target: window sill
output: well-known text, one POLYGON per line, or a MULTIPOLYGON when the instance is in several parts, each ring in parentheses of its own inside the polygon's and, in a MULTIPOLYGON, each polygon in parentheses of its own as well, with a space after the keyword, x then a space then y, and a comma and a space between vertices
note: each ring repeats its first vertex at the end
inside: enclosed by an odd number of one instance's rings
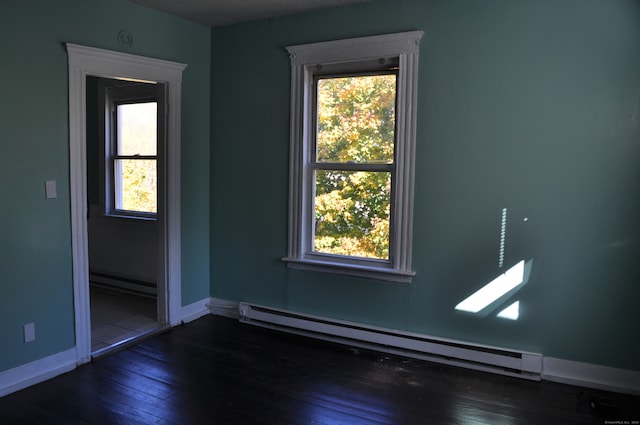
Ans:
POLYGON ((140 216, 136 215, 118 214, 111 213, 109 214, 103 214, 102 217, 109 219, 126 220, 130 220, 146 222, 157 222, 157 216, 140 216))
POLYGON ((324 272, 359 277, 402 283, 410 283, 415 273, 414 271, 403 271, 390 268, 386 268, 352 264, 339 263, 335 262, 285 257, 281 260, 286 262, 288 267, 293 269, 324 272))
POLYGON ((157 225, 157 217, 145 217, 125 215, 100 213, 95 215, 95 219, 106 225, 122 227, 122 226, 136 228, 144 228, 155 229, 157 225))

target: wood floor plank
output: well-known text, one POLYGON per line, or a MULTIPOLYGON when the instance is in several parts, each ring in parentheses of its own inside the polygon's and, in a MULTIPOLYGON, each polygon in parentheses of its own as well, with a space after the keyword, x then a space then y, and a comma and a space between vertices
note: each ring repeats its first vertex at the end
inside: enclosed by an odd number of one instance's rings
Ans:
POLYGON ((640 398, 547 382, 534 382, 445 366, 281 333, 242 324, 226 318, 208 316, 83 366, 67 374, 0 399, 0 424, 94 424, 98 425, 119 424, 199 425, 209 424, 356 425, 467 424, 474 425, 603 424, 605 420, 640 420, 640 398), (590 407, 593 400, 607 400, 615 408, 604 413, 590 407))

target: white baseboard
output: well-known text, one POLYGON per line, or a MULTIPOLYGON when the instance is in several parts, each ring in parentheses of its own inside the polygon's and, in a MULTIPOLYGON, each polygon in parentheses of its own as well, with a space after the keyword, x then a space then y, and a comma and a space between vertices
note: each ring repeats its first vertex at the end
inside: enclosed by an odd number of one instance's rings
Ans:
MULTIPOLYGON (((640 395, 640 371, 634 371, 547 357, 543 357, 541 378, 545 380, 590 388, 640 395)), ((77 368, 76 349, 72 349, 49 356, 15 368, 0 372, 0 397, 52 378, 77 368)), ((182 323, 187 323, 208 314, 212 314, 237 319, 239 318, 239 302, 209 297, 186 306, 182 307, 182 323)))
POLYGON ((548 357, 543 358, 543 369, 542 378, 545 380, 591 388, 625 393, 629 394, 640 395, 640 372, 566 360, 548 357))
POLYGON ((235 319, 239 319, 239 302, 225 300, 212 297, 208 297, 191 304, 182 308, 182 323, 187 323, 208 314, 216 315, 235 319))
POLYGON ((179 321, 181 323, 188 323, 197 319, 201 317, 211 313, 210 310, 209 305, 211 302, 211 298, 207 297, 186 306, 183 306, 181 312, 181 317, 179 321))
POLYGON ((74 348, 10 369, 0 373, 0 397, 52 378, 72 370, 76 368, 76 349, 74 348))
POLYGON ((239 319, 239 302, 230 301, 216 298, 210 298, 208 306, 211 314, 230 318, 235 319, 239 319))

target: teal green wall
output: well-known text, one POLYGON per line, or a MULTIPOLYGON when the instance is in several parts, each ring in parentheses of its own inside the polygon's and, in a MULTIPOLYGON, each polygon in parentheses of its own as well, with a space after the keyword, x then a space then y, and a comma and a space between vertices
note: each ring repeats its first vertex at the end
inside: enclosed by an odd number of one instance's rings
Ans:
POLYGON ((67 63, 64 41, 186 63, 182 110, 182 257, 183 305, 211 296, 247 301, 404 330, 540 352, 549 356, 640 371, 635 324, 640 322, 638 272, 640 226, 636 218, 640 201, 640 3, 634 0, 454 1, 386 0, 211 30, 122 0, 34 0, 4 5, 0 23, 6 41, 0 45, 0 78, 4 102, 0 103, 0 332, 0 371, 74 347, 69 190, 67 63), (421 48, 414 232, 414 282, 408 285, 290 270, 279 259, 286 254, 289 121, 289 62, 284 45, 417 29, 425 31, 421 48), (522 316, 517 322, 454 313, 455 304, 501 272, 497 265, 499 218, 502 207, 508 207, 510 220, 506 259, 508 265, 524 258, 535 260, 531 280, 518 294, 522 316), (128 29, 134 35, 134 46, 124 50, 116 43, 119 30, 128 29), (36 322, 36 343, 22 343, 22 324, 36 322), (44 180, 58 181, 58 199, 44 199, 44 180))
POLYGON ((183 305, 209 296, 209 192, 210 29, 139 6, 125 0, 30 0, 3 5, 0 20, 3 41, 0 45, 2 101, 0 105, 0 302, 0 372, 74 347, 73 294, 70 222, 68 114, 68 65, 64 42, 122 51, 117 42, 117 32, 127 28, 133 35, 135 44, 125 52, 186 63, 188 67, 184 72, 182 115, 182 257, 183 305), (35 321, 37 341, 27 344, 23 343, 22 325, 35 321), (45 200, 44 181, 57 180, 58 199, 45 200))
POLYGON ((375 0, 370 3, 213 29, 212 33, 211 264, 211 294, 217 298, 251 302, 403 330, 543 353, 548 356, 640 371, 640 340, 635 329, 640 320, 640 274, 636 259, 640 258, 640 2, 633 0, 430 0, 375 0), (409 30, 423 30, 419 77, 413 262, 417 275, 410 285, 289 270, 280 258, 286 255, 290 84, 287 45, 409 30), (521 304, 520 319, 514 322, 490 316, 480 318, 455 312, 454 305, 505 270, 498 268, 500 213, 505 206, 510 210, 505 265, 533 258, 533 272, 527 285, 516 295, 521 304))

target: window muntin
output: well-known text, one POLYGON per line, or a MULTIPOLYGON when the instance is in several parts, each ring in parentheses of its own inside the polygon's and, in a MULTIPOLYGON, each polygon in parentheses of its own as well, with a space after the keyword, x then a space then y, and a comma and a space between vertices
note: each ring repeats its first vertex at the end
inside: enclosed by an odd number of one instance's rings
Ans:
POLYGON ((388 261, 390 257, 390 216, 393 211, 391 193, 395 139, 396 72, 389 72, 376 74, 366 73, 332 76, 322 76, 315 79, 315 117, 316 127, 314 156, 310 165, 314 170, 314 219, 313 252, 352 257, 371 258, 388 261))

